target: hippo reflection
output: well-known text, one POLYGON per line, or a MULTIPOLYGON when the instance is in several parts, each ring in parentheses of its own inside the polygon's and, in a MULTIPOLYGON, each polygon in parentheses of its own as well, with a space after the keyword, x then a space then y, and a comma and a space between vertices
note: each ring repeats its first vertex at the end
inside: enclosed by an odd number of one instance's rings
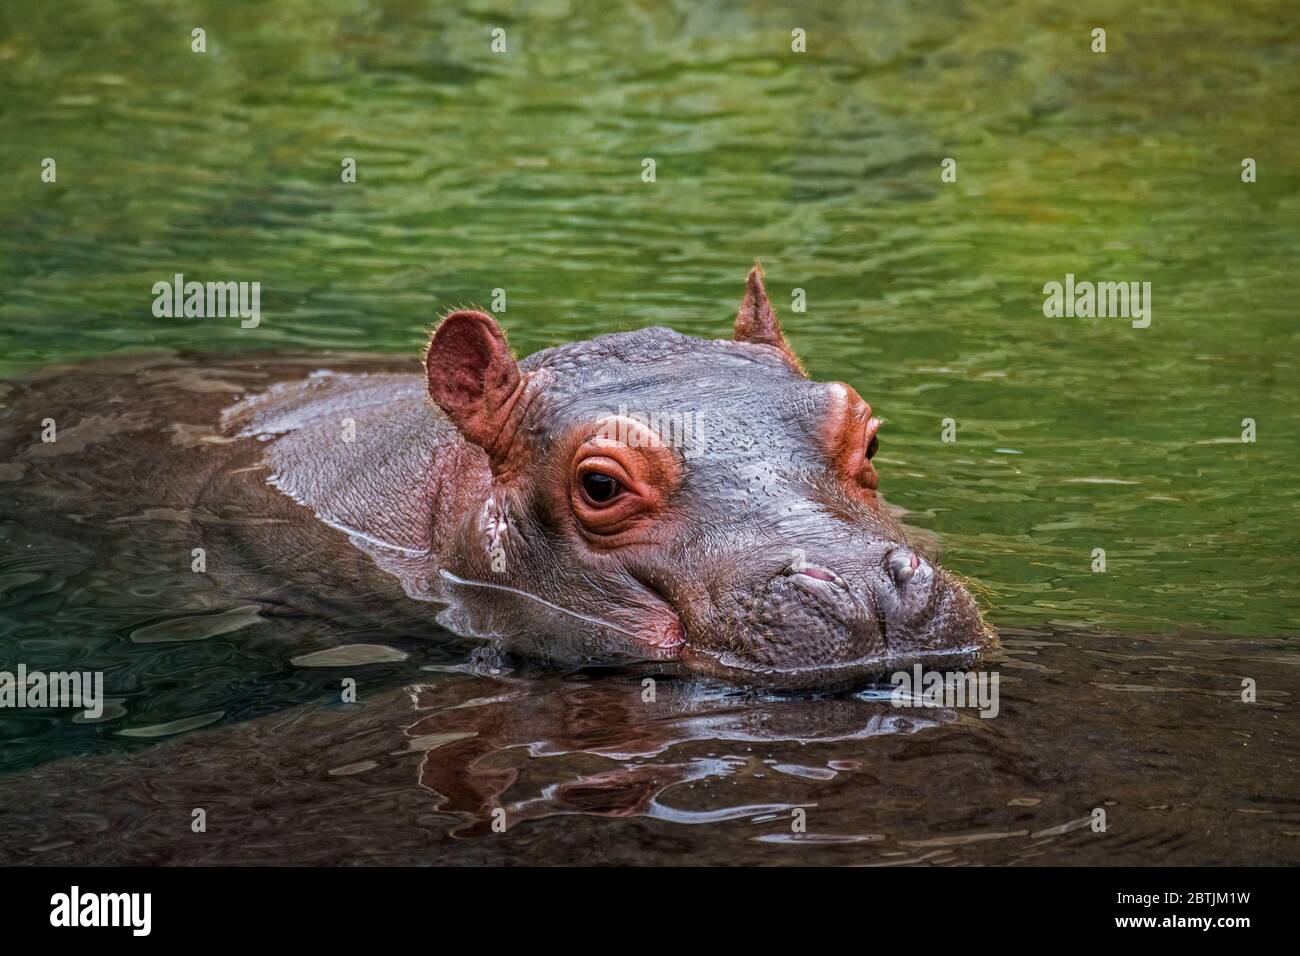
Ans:
MULTIPOLYGON (((887 690, 875 694, 804 697, 787 700, 737 692, 717 683, 707 682, 606 675, 597 680, 496 678, 485 693, 484 678, 410 689, 420 719, 406 730, 412 749, 425 752, 419 771, 420 785, 435 793, 438 810, 464 817, 458 836, 490 833, 495 819, 502 828, 561 813, 614 817, 647 816, 679 823, 701 823, 787 812, 796 805, 777 803, 684 807, 679 796, 667 799, 664 792, 684 785, 744 772, 747 761, 734 756, 685 756, 680 745, 715 741, 734 754, 736 743, 796 745, 856 740, 920 730, 957 721, 957 712, 942 708, 902 713, 891 704, 887 690), (507 790, 530 789, 520 781, 520 764, 542 777, 533 796, 506 801, 507 790), (511 750, 566 765, 568 772, 529 761, 510 760, 511 750)), ((814 778, 836 776, 834 768, 789 767, 770 771, 814 778)))

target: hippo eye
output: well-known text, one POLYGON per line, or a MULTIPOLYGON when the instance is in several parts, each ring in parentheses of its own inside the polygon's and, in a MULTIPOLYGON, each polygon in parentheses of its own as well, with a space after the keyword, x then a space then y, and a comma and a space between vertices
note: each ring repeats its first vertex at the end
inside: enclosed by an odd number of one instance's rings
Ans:
POLYGON ((606 503, 614 499, 622 491, 622 486, 617 480, 606 474, 592 471, 584 474, 581 480, 583 490, 585 494, 593 503, 600 504, 606 503))
POLYGON ((564 489, 579 533, 591 547, 610 549, 645 543, 656 524, 653 519, 661 512, 680 478, 680 469, 675 452, 652 441, 642 441, 630 431, 638 426, 632 421, 622 421, 615 417, 598 422, 599 432, 586 438, 575 449, 567 479, 556 490, 564 489))

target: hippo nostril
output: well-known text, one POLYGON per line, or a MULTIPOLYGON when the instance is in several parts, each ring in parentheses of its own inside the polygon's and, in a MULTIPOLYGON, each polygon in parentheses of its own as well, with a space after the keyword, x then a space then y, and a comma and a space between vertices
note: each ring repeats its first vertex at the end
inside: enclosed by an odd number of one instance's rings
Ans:
POLYGON ((919 557, 907 548, 900 548, 891 554, 887 562, 888 568, 897 588, 901 588, 909 582, 918 570, 921 563, 919 557))

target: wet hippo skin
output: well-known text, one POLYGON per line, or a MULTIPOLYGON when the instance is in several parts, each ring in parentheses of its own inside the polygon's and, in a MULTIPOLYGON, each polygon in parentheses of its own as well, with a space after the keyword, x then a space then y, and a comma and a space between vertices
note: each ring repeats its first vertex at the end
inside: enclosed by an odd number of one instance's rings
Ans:
POLYGON ((59 524, 66 547, 91 561, 112 538, 143 522, 184 606, 399 628, 440 627, 507 652, 571 664, 648 659, 742 683, 798 688, 844 686, 913 662, 971 661, 994 640, 966 589, 912 545, 878 497, 874 456, 881 422, 849 384, 810 381, 786 341, 756 268, 748 278, 732 339, 703 341, 657 327, 558 346, 516 362, 496 321, 482 312, 454 311, 436 327, 423 361, 328 355, 200 361, 179 357, 112 360, 54 369, 11 386, 0 421, 1 483, 12 511, 49 533, 59 524), (205 572, 182 581, 200 548, 205 572), (40 441, 42 423, 53 421, 57 440, 40 441))

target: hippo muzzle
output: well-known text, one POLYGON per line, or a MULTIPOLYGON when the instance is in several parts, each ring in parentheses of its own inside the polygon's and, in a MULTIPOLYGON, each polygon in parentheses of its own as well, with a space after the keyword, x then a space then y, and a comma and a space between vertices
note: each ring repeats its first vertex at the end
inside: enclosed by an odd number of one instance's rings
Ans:
POLYGON ((850 569, 803 562, 790 563, 760 586, 737 592, 726 610, 686 628, 685 658, 699 669, 735 680, 791 688, 856 682, 917 661, 956 666, 974 661, 991 638, 969 593, 949 575, 907 545, 890 546, 879 563, 850 569))

